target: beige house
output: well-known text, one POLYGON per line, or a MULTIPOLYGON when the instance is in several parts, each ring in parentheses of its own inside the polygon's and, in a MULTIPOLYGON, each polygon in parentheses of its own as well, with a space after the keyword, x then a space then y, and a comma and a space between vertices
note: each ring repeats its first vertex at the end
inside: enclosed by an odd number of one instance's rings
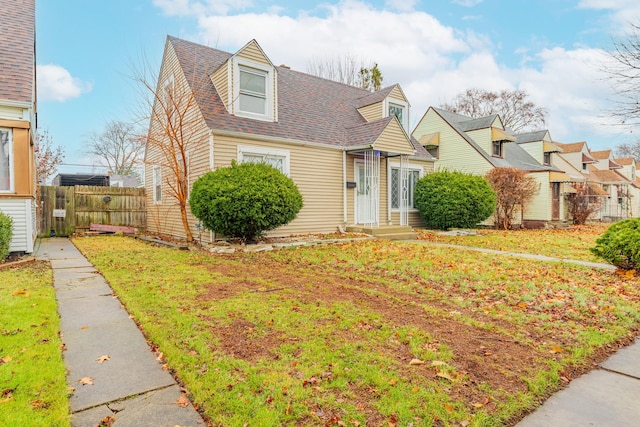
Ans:
POLYGON ((562 220, 561 215, 560 185, 572 179, 552 164, 543 164, 536 156, 543 160, 545 156, 545 143, 550 147, 550 139, 547 132, 531 134, 514 135, 505 130, 498 114, 480 118, 471 118, 434 107, 430 107, 417 125, 412 134, 431 154, 437 157, 436 168, 460 171, 480 175, 484 175, 494 168, 504 168, 511 167, 527 171, 538 183, 539 190, 533 198, 526 206, 521 216, 523 225, 527 227, 541 227, 550 222, 562 220))
MULTIPOLYGON (((190 142, 184 159, 180 159, 187 168, 190 186, 197 178, 208 171, 237 162, 267 162, 292 178, 304 197, 304 206, 296 219, 289 224, 273 231, 270 235, 335 232, 339 227, 361 224, 374 228, 389 224, 421 226, 419 215, 413 207, 413 188, 417 179, 433 169, 434 160, 424 148, 408 135, 410 105, 400 86, 394 85, 373 93, 354 87, 295 71, 284 65, 276 66, 254 39, 233 54, 172 37, 167 37, 157 91, 172 100, 187 95, 196 101, 189 108, 190 125, 184 128, 184 138, 190 142)), ((148 197, 148 229, 153 232, 185 238, 179 210, 169 191, 174 179, 162 155, 162 145, 148 143, 145 162, 145 179, 148 197)), ((150 133, 164 125, 157 117, 150 122, 150 133)), ((188 219, 194 233, 197 220, 189 212, 188 219)), ((209 230, 202 235, 204 241, 216 237, 209 230)))
POLYGON ((625 158, 617 158, 613 160, 622 167, 617 172, 626 178, 630 183, 629 187, 628 187, 630 195, 630 217, 640 217, 640 177, 638 177, 638 162, 632 157, 627 157, 625 158))
POLYGON ((35 46, 35 0, 0 0, 0 9, 4 12, 0 25, 0 50, 2 54, 2 72, 0 72, 0 211, 13 219, 13 235, 9 250, 13 252, 32 252, 36 235, 35 170, 34 135, 36 128, 35 46))

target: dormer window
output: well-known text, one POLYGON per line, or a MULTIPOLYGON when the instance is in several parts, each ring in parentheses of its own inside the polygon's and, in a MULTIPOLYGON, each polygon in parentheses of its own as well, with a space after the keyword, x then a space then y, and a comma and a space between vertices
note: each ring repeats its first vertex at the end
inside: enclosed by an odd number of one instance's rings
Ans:
POLYGON ((252 61, 242 58, 238 58, 234 61, 233 94, 233 110, 235 115, 259 120, 274 121, 274 101, 275 97, 274 82, 274 69, 269 65, 252 61))
POLYGON ((492 156, 497 157, 501 157, 503 156, 502 151, 502 142, 500 141, 493 141, 492 144, 492 156))
POLYGON ((267 98, 266 89, 266 85, 267 73, 261 70, 244 67, 239 68, 240 77, 239 100, 239 107, 241 111, 264 115, 266 114, 266 102, 267 98))
POLYGON ((400 101, 392 100, 388 100, 387 105, 387 111, 388 117, 395 116, 398 120, 404 129, 408 132, 409 123, 408 122, 408 104, 400 101))
POLYGON ((543 161, 544 165, 550 165, 551 163, 551 152, 545 152, 543 161))
POLYGON ((582 170, 583 172, 587 172, 587 168, 588 164, 583 162, 582 165, 582 170))

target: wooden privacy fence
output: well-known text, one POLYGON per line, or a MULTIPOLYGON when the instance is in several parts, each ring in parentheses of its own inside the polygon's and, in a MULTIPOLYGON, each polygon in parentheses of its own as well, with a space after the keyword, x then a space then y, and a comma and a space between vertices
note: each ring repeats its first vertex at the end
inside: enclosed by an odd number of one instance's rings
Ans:
POLYGON ((129 188, 98 186, 78 186, 72 187, 40 186, 40 213, 39 234, 41 238, 53 235, 60 236, 69 236, 76 231, 88 231, 91 224, 102 224, 120 226, 131 226, 143 230, 146 226, 145 188, 129 188))

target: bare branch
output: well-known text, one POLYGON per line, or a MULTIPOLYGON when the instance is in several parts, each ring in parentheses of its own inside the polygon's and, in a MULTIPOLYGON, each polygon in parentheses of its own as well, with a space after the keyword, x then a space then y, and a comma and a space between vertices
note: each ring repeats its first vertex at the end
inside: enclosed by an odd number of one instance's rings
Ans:
POLYGON ((47 179, 54 174, 59 166, 63 163, 65 155, 62 147, 58 145, 54 145, 51 135, 48 132, 48 130, 44 130, 36 135, 35 145, 36 151, 36 177, 38 185, 44 185, 47 179))

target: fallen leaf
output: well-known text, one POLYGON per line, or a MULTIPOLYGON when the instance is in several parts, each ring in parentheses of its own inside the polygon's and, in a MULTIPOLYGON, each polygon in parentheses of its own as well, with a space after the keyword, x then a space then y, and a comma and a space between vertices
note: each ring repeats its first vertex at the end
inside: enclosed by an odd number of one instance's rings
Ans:
POLYGON ((13 295, 23 295, 28 296, 28 292, 24 289, 18 289, 13 292, 13 295))
POLYGON ((484 405, 481 403, 473 403, 473 405, 472 406, 477 409, 482 408, 484 405))
POLYGON ((425 364, 425 362, 419 359, 415 358, 408 363, 411 365, 421 365, 425 364))
POLYGON ((88 326, 83 326, 79 329, 83 330, 87 330, 88 328, 88 326))
POLYGON ((556 354, 557 353, 561 353, 563 352, 563 348, 559 346, 553 346, 551 352, 552 353, 556 354))
POLYGON ((164 354, 161 352, 159 352, 156 358, 156 359, 158 362, 162 362, 164 357, 164 354))
POLYGON ((13 358, 9 356, 5 356, 2 358, 0 358, 0 365, 10 362, 12 359, 13 358))
POLYGON ((97 360, 98 363, 101 364, 105 361, 109 361, 110 360, 110 356, 108 355, 102 355, 104 356, 100 356, 97 360))
POLYGON ((77 381, 79 384, 86 385, 93 385, 94 383, 94 379, 91 377, 87 377, 84 377, 77 381))
POLYGON ((105 416, 96 427, 111 427, 115 421, 115 418, 112 416, 105 416))
POLYGON ((446 411, 450 413, 453 413, 454 409, 452 405, 448 404, 445 404, 444 406, 446 411))
POLYGON ((190 403, 186 395, 182 394, 178 399, 176 403, 180 406, 182 407, 186 407, 189 406, 190 403))
POLYGON ((446 362, 435 360, 431 362, 431 366, 439 367, 440 366, 446 365, 446 362))
POLYGON ((523 308, 527 308, 527 304, 523 302, 520 302, 516 305, 519 307, 523 308))
POLYGON ((453 379, 447 372, 443 371, 439 371, 436 375, 438 377, 446 379, 450 381, 453 381, 453 379))

